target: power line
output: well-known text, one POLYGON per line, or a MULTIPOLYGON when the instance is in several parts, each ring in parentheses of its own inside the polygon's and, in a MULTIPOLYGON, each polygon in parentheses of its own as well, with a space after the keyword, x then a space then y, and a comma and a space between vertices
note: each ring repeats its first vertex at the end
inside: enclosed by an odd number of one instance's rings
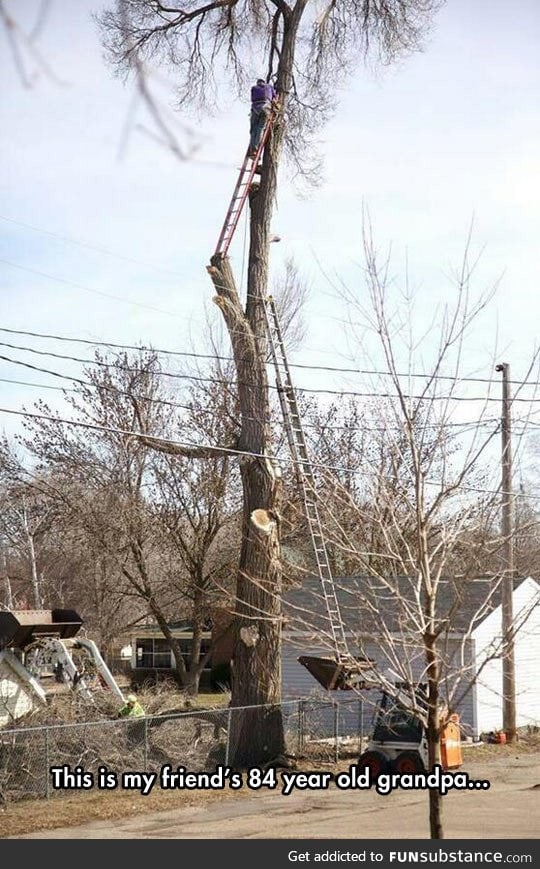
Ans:
MULTIPOLYGON (((183 442, 146 433, 68 419, 47 414, 0 407, 0 413, 19 416, 31 419, 38 419, 86 429, 104 433, 117 434, 138 439, 149 440, 168 446, 176 447, 180 450, 204 452, 214 452, 218 454, 226 454, 251 458, 259 458, 267 461, 273 457, 266 454, 217 445, 201 444, 187 441, 183 442)), ((444 484, 448 490, 459 490, 481 494, 500 495, 500 486, 495 490, 461 484, 453 484, 449 482, 444 484)), ((344 472, 366 476, 371 473, 360 469, 322 463, 312 462, 312 466, 323 470, 344 472)), ((423 484, 440 488, 443 484, 443 481, 424 479, 423 484)), ((292 459, 283 460, 275 458, 281 464, 294 465, 292 459)), ((528 495, 529 500, 540 500, 540 496, 528 495)), ((517 494, 513 496, 516 500, 522 496, 517 494)))
MULTIPOLYGON (((132 393, 110 384, 100 384, 72 375, 67 374, 20 360, 16 360, 0 353, 0 360, 12 364, 95 389, 104 389, 131 398, 142 400, 149 403, 156 403, 188 410, 191 406, 165 399, 153 398, 149 396, 136 396, 132 393)), ((487 418, 486 420, 455 422, 444 423, 448 427, 474 428, 498 422, 498 418, 487 418)), ((305 423, 306 426, 317 430, 321 436, 328 431, 351 431, 351 425, 337 425, 325 424, 305 423)), ((45 384, 31 383, 14 379, 0 378, 3 382, 69 392, 77 392, 77 390, 45 384)), ((385 431, 393 427, 368 427, 362 426, 362 432, 385 431)), ((444 424, 429 423, 425 426, 437 428, 444 424)), ((102 363, 97 361, 95 362, 108 368, 113 367, 110 363, 102 363)), ((243 417, 248 421, 259 421, 253 417, 243 417)), ((141 374, 140 369, 130 369, 129 370, 141 374)), ((4 344, 0 341, 0 346, 14 346, 4 344)), ((215 382, 223 383, 228 381, 215 380, 215 382)), ((206 412, 213 413, 209 408, 206 412)))
MULTIPOLYGON (((191 406, 170 400, 154 398, 147 396, 138 396, 114 386, 94 383, 90 381, 31 365, 32 364, 12 360, 0 354, 0 360, 23 366, 39 372, 44 373, 95 389, 102 389, 146 403, 163 405, 188 410, 192 410, 191 406)), ((454 427, 461 428, 463 433, 497 423, 497 430, 499 426, 499 418, 489 418, 484 420, 440 423, 423 424, 425 428, 454 427)), ((17 379, 0 377, 0 382, 9 384, 65 393, 78 393, 77 389, 64 386, 25 381, 17 379)), ((303 426, 310 429, 314 429, 320 438, 327 432, 339 431, 344 432, 351 430, 351 426, 326 424, 318 425, 314 423, 304 422, 303 426)), ((402 427, 390 426, 362 426, 361 433, 368 433, 392 431, 402 431, 402 427)), ((196 412, 215 415, 215 408, 202 408, 198 407, 196 412)), ((243 420, 259 422, 257 418, 250 416, 242 416, 243 420)))
MULTIPOLYGON (((0 360, 25 367, 38 372, 43 373, 73 382, 95 389, 103 390, 137 400, 169 406, 189 410, 190 406, 188 405, 164 399, 137 396, 130 392, 121 389, 115 386, 106 384, 96 384, 90 381, 57 372, 20 361, 14 360, 0 354, 0 360)), ((40 384, 2 378, 0 378, 1 381, 16 384, 62 391, 63 392, 77 392, 77 390, 48 384, 40 384)))
MULTIPOLYGON (((111 368, 115 365, 100 360, 77 357, 38 349, 22 345, 17 345, 6 342, 0 342, 0 346, 44 356, 106 368, 111 368)), ((324 394, 342 397, 349 396, 353 397, 399 399, 401 397, 396 393, 374 392, 364 392, 353 390, 318 389, 305 387, 296 387, 296 391, 307 394, 324 394)), ((404 394, 403 398, 430 402, 435 400, 440 401, 471 402, 500 402, 500 398, 493 396, 465 396, 443 395, 416 395, 404 394)), ((236 381, 229 379, 164 371, 160 370, 158 375, 169 378, 199 382, 210 382, 219 383, 231 386, 235 385, 236 381)), ((528 398, 514 397, 512 402, 535 403, 540 403, 540 398, 528 398)), ((238 381, 238 385, 249 386, 260 386, 254 381, 238 381)), ((138 369, 123 365, 123 371, 137 373, 138 369)), ((269 383, 269 388, 277 391, 278 387, 269 383)), ((142 348, 138 348, 144 352, 153 352, 142 348)))
POLYGON ((62 392, 71 391, 76 391, 74 390, 66 389, 66 387, 59 386, 55 386, 51 384, 42 384, 38 383, 7 378, 0 378, 0 382, 15 385, 32 387, 37 388, 44 388, 49 390, 53 390, 62 392))
POLYGON ((259 453, 240 450, 234 448, 217 445, 198 444, 193 442, 180 442, 172 439, 141 432, 79 421, 46 414, 0 407, 0 412, 32 419, 37 419, 69 425, 103 433, 119 434, 140 439, 145 439, 187 450, 203 450, 217 453, 266 459, 270 457, 259 453))
MULTIPOLYGON (((98 384, 94 382, 22 361, 13 359, 4 355, 0 355, 0 360, 84 386, 94 389, 101 389, 133 399, 155 404, 189 410, 192 406, 167 399, 153 398, 149 396, 137 396, 132 393, 111 384, 98 384)), ((438 423, 425 423, 424 428, 438 429, 442 427, 447 428, 460 428, 462 434, 496 423, 498 431, 500 420, 496 417, 458 422, 442 421, 438 423)), ((328 432, 337 431, 344 432, 351 431, 351 425, 334 425, 327 423, 312 423, 306 422, 305 426, 315 431, 320 439, 328 432)), ((2 382, 29 387, 67 392, 78 392, 67 387, 56 387, 50 384, 32 383, 15 379, 0 378, 2 382)), ((361 431, 367 433, 391 431, 402 431, 401 426, 362 426, 361 431)), ((525 425, 520 435, 525 434, 528 425, 536 426, 539 424, 531 422, 529 413, 526 417, 518 417, 515 422, 525 421, 525 425)), ((211 408, 199 408, 202 413, 214 413, 211 408)), ((247 415, 244 420, 259 422, 260 420, 247 415)), ((140 369, 128 369, 136 373, 140 373, 140 369)), ((110 368, 110 364, 102 363, 105 367, 110 368)))
MULTIPOLYGON (((291 367, 308 370, 341 373, 354 373, 372 376, 393 376, 405 378, 421 378, 429 380, 444 380, 456 383, 460 382, 499 383, 493 378, 458 377, 450 375, 423 374, 411 372, 403 373, 365 369, 345 368, 330 366, 315 366, 302 363, 291 363, 291 367)), ((0 258, 0 262, 10 267, 43 277, 47 279, 110 299, 170 316, 181 317, 181 314, 125 298, 99 290, 0 258)), ((124 345, 55 336, 21 331, 4 328, 1 331, 32 336, 110 347, 139 350, 146 349, 130 345, 124 345)), ((499 401, 499 399, 485 396, 481 397, 447 396, 430 396, 428 400, 479 401, 499 401)), ((317 390, 301 388, 297 391, 348 396, 369 397, 369 394, 351 391, 317 390)), ((218 358, 224 361, 231 361, 231 357, 221 357, 176 351, 156 350, 157 353, 195 358, 218 358)), ((539 387, 538 381, 512 381, 513 385, 525 386, 529 385, 539 387)), ((512 402, 540 401, 540 399, 527 399, 514 396, 512 402)), ((397 395, 373 393, 374 397, 397 398, 397 395)), ((427 396, 407 395, 409 399, 422 400, 427 396)), ((16 222, 0 216, 0 219, 16 222)), ((31 348, 14 348, 30 350, 31 348)), ((39 231, 48 232, 31 227, 39 231)))
POLYGON ((127 262, 153 269, 153 270, 176 277, 182 277, 180 272, 167 269, 157 265, 125 255, 114 252, 107 248, 67 236, 34 226, 30 224, 0 215, 0 219, 8 223, 24 228, 43 235, 58 239, 65 243, 71 244, 127 262))
POLYGON ((73 343, 77 343, 92 346, 96 346, 115 349, 152 352, 161 355, 166 355, 176 357, 223 361, 233 361, 233 357, 216 354, 185 351, 175 351, 155 348, 151 346, 125 344, 55 335, 43 333, 11 329, 4 327, 0 327, 0 332, 31 337, 41 338, 73 343))
MULTIPOLYGON (((165 355, 174 357, 189 358, 230 362, 234 361, 233 357, 213 353, 200 353, 192 351, 178 351, 150 346, 127 344, 87 339, 0 327, 0 332, 31 337, 116 349, 153 352, 159 355, 165 355)), ((307 364, 290 362, 289 367, 313 371, 320 371, 335 373, 359 374, 373 376, 394 376, 394 372, 370 369, 307 364)), ((402 378, 416 378, 436 380, 443 380, 456 383, 467 382, 476 383, 499 384, 499 378, 488 378, 437 374, 408 372, 396 372, 395 376, 402 378)), ((513 380, 512 384, 522 386, 539 386, 539 381, 521 381, 513 380)))
POLYGON ((16 269, 36 275, 62 284, 66 286, 72 287, 126 304, 131 305, 169 316, 182 317, 182 314, 163 309, 144 303, 131 300, 68 280, 60 278, 32 268, 20 265, 4 259, 0 258, 0 263, 16 269))
MULTIPOLYGON (((28 272, 76 289, 81 289, 90 293, 94 294, 130 305, 139 307, 159 313, 180 318, 184 316, 183 314, 171 311, 121 297, 102 291, 65 279, 46 273, 0 258, 0 262, 13 268, 28 272)), ((227 290, 231 288, 214 283, 214 287, 222 288, 227 290)), ((233 334, 237 331, 230 329, 228 333, 233 334)), ((319 352, 331 352, 329 351, 316 351, 319 352)))

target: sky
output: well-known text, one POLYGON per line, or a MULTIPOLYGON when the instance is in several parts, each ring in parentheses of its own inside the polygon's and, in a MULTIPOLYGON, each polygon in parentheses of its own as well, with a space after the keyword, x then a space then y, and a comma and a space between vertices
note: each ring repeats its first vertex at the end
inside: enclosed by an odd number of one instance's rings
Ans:
MULTIPOLYGON (((417 329, 426 329, 456 297, 451 275, 459 263, 472 224, 471 256, 481 256, 473 277, 474 294, 497 284, 496 296, 479 322, 464 354, 464 373, 492 377, 494 362, 509 361, 514 377, 523 377, 538 340, 540 318, 539 285, 540 189, 539 178, 540 6, 536 0, 449 0, 437 14, 423 51, 402 59, 394 67, 368 68, 362 63, 337 93, 334 117, 319 134, 325 176, 320 186, 306 195, 282 169, 273 230, 282 240, 271 246, 272 272, 277 275, 287 258, 293 256, 310 287, 305 311, 306 338, 293 360, 312 365, 382 364, 347 326, 347 314, 339 287, 344 284, 364 304, 366 297, 362 268, 362 214, 369 213, 377 248, 392 251, 392 286, 399 295, 406 276, 417 293, 417 329)), ((4 5, 20 27, 18 42, 25 76, 15 62, 4 29, 0 29, 0 114, 2 157, 0 164, 0 323, 4 328, 180 350, 204 349, 209 320, 219 323, 206 266, 216 244, 247 141, 249 104, 223 87, 221 104, 213 118, 175 111, 172 89, 162 70, 150 81, 182 144, 187 141, 182 124, 193 130, 200 145, 192 160, 182 161, 155 140, 156 132, 143 105, 134 103, 133 85, 116 77, 105 62, 93 15, 107 5, 93 0, 50 0, 48 16, 31 50, 21 34, 30 32, 40 7, 38 0, 6 0, 4 5)), ((29 407, 39 397, 61 408, 59 393, 1 382, 1 407, 29 407)), ((367 378, 302 371, 297 385, 342 389, 370 389, 367 378)), ((52 377, 0 360, 0 378, 59 384, 52 377)), ((0 354, 72 374, 80 367, 0 346, 0 354)), ((245 221, 241 219, 231 251, 232 266, 243 289, 245 276, 245 221)), ((59 344, 0 333, 0 341, 63 352, 59 344)), ((18 429, 18 420, 0 414, 0 423, 9 434, 18 429)), ((90 356, 92 351, 79 346, 75 355, 90 356)), ((474 404, 456 412, 475 414, 474 404)))

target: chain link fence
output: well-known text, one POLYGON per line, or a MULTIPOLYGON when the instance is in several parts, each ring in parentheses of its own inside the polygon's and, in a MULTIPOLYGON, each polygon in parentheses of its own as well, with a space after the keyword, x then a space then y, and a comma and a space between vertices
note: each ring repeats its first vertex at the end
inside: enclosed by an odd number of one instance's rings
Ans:
MULTIPOLYGON (((174 769, 181 765, 188 772, 214 771, 218 764, 228 766, 233 756, 233 739, 242 715, 249 711, 267 707, 237 707, 150 716, 133 719, 105 720, 71 724, 58 724, 0 731, 0 802, 34 798, 50 798, 59 793, 66 793, 66 783, 72 782, 73 788, 85 789, 84 774, 91 774, 93 783, 107 772, 114 772, 118 779, 123 773, 144 772, 160 773, 162 767, 168 764, 174 769), (56 789, 51 767, 57 768, 62 787, 56 789)), ((285 735, 286 752, 298 759, 304 758, 321 762, 333 762, 345 757, 358 757, 369 721, 364 721, 364 703, 357 697, 350 700, 337 702, 313 699, 291 700, 280 705, 285 735)))

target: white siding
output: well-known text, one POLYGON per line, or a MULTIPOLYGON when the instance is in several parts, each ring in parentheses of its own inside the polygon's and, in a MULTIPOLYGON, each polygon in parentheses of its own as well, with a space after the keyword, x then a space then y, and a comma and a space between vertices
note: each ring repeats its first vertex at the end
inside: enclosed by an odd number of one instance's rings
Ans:
MULTIPOLYGON (((516 705, 517 727, 540 724, 540 681, 539 677, 540 661, 540 587, 534 579, 528 578, 515 590, 513 598, 513 615, 518 630, 515 641, 516 705)), ((502 610, 498 606, 474 632, 478 666, 488 660, 479 673, 477 688, 478 727, 480 732, 502 729, 502 662, 500 656, 489 660, 490 656, 501 651, 502 610)))

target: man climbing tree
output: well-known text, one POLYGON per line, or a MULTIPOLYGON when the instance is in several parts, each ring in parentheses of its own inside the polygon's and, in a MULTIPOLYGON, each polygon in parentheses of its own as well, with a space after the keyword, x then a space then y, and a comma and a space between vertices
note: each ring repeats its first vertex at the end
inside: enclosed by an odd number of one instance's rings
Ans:
MULTIPOLYGON (((101 27, 112 61, 127 70, 151 57, 173 66, 181 103, 209 104, 214 79, 224 81, 226 76, 242 92, 248 74, 246 68, 251 54, 266 58, 267 80, 273 78, 281 107, 265 148, 260 181, 250 192, 250 238, 245 306, 241 301, 228 258, 214 253, 208 268, 215 290, 215 298, 229 330, 236 370, 241 423, 239 439, 230 447, 242 452, 239 460, 243 491, 243 533, 236 588, 235 639, 231 706, 253 707, 235 715, 231 762, 238 766, 260 764, 275 758, 284 748, 283 726, 278 706, 280 699, 281 568, 279 532, 280 478, 270 457, 271 449, 264 300, 267 294, 270 223, 277 190, 277 172, 283 149, 304 177, 309 179, 311 165, 310 137, 332 113, 336 103, 333 89, 371 48, 386 62, 417 49, 440 1, 432 0, 327 0, 314 17, 307 0, 189 0, 181 6, 165 5, 157 0, 119 0, 115 8, 101 15, 101 27), (250 520, 254 511, 264 511, 273 521, 256 524, 250 520)), ((155 447, 174 452, 176 447, 154 443, 155 447)), ((200 449, 191 455, 204 455, 200 449)))
POLYGON ((249 155, 254 157, 259 146, 262 134, 272 109, 272 104, 277 95, 273 87, 270 83, 266 83, 263 78, 259 78, 256 83, 251 89, 250 133, 249 155))

